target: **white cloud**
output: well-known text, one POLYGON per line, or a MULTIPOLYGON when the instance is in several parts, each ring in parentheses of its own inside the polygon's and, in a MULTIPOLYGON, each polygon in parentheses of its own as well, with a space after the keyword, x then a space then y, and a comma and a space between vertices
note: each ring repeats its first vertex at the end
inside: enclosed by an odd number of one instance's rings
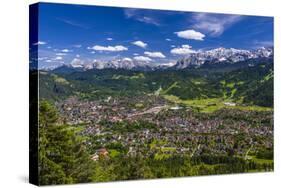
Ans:
POLYGON ((196 53, 196 51, 191 49, 192 47, 189 45, 182 45, 182 46, 177 48, 173 48, 170 52, 174 55, 186 55, 192 53, 196 53))
POLYGON ((64 59, 60 56, 58 56, 54 58, 56 59, 54 60, 60 60, 64 59))
POLYGON ((104 46, 96 45, 92 47, 88 47, 87 49, 98 51, 105 51, 114 52, 123 51, 127 51, 128 49, 128 48, 121 45, 111 46, 104 46))
POLYGON ((42 61, 48 59, 47 57, 38 57, 38 61, 42 61))
POLYGON ((76 54, 76 58, 79 58, 81 56, 78 54, 76 54))
POLYGON ((48 63, 52 63, 53 61, 49 59, 44 62, 48 63))
POLYGON ((135 56, 136 56, 140 55, 137 53, 132 54, 135 56))
POLYGON ((36 42, 38 43, 33 43, 33 45, 43 45, 47 44, 47 42, 41 41, 36 42))
POLYGON ((135 55, 134 60, 139 61, 141 61, 148 62, 153 60, 148 57, 142 56, 136 56, 135 55))
POLYGON ((178 37, 186 39, 201 40, 201 41, 204 40, 205 35, 197 31, 193 30, 185 30, 183 31, 175 32, 175 33, 178 37))
POLYGON ((214 14, 205 13, 194 13, 192 17, 194 22, 194 23, 192 27, 201 31, 203 31, 212 36, 218 36, 222 34, 226 29, 236 23, 242 19, 242 17, 237 15, 214 14))
POLYGON ((170 67, 175 65, 177 61, 170 61, 172 62, 162 63, 160 64, 162 65, 169 66, 170 67))
POLYGON ((145 16, 141 17, 140 16, 137 20, 141 22, 147 23, 148 24, 152 24, 157 26, 161 25, 160 24, 158 21, 151 17, 145 16))
POLYGON ((182 48, 186 48, 191 49, 193 47, 187 44, 184 45, 182 45, 182 48))
POLYGON ((155 16, 154 12, 148 11, 144 11, 139 9, 135 9, 129 8, 131 9, 125 9, 124 12, 126 17, 129 18, 148 24, 156 25, 157 26, 161 25, 159 21, 155 16))
POLYGON ((68 54, 65 53, 56 53, 57 56, 64 56, 68 54))
POLYGON ((111 41, 114 39, 112 38, 106 38, 106 40, 111 41))
POLYGON ((167 41, 171 41, 172 40, 168 38, 164 39, 167 41))
POLYGON ((150 57, 155 58, 165 58, 166 57, 163 53, 159 52, 150 52, 146 51, 145 53, 144 51, 144 54, 150 57))
POLYGON ((65 53, 67 53, 71 51, 68 49, 62 49, 64 50, 60 50, 65 53))
POLYGON ((84 61, 80 59, 76 58, 75 58, 70 62, 72 63, 70 63, 72 67, 78 68, 82 68, 84 64, 84 61))
POLYGON ((146 48, 147 47, 147 43, 146 43, 142 41, 136 41, 131 43, 142 48, 146 48))
POLYGON ((126 57, 122 59, 124 60, 122 61, 130 61, 131 63, 132 59, 127 57, 126 57))

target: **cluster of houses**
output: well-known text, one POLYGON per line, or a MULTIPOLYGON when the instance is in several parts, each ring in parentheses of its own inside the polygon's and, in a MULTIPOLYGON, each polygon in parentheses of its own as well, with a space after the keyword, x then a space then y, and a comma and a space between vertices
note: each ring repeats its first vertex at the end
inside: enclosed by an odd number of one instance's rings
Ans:
MULTIPOLYGON (((80 101, 74 98, 71 98, 57 105, 62 115, 65 119, 66 123, 74 125, 83 123, 86 124, 83 134, 89 136, 98 136, 94 143, 88 143, 90 148, 94 145, 99 148, 92 156, 92 160, 99 160, 100 157, 109 157, 109 148, 104 147, 112 143, 119 143, 126 148, 128 148, 128 155, 134 155, 138 152, 146 156, 154 153, 175 154, 179 154, 198 155, 204 152, 208 152, 214 154, 225 154, 230 150, 234 150, 236 155, 244 155, 249 148, 272 147, 273 141, 273 126, 271 122, 255 124, 244 119, 236 119, 226 118, 223 116, 199 118, 188 109, 180 107, 171 107, 171 105, 160 97, 154 96, 148 99, 143 97, 137 97, 129 100, 125 98, 114 99, 110 98, 106 100, 94 101, 80 101), (117 122, 127 121, 131 122, 144 121, 151 123, 155 126, 153 129, 146 128, 142 128, 133 132, 115 132, 110 130, 110 126, 100 125, 101 120, 105 120, 112 122, 112 126, 117 122), (159 141, 154 147, 150 147, 152 142, 159 141), (143 104, 136 106, 133 104, 143 104)), ((251 116, 250 112, 243 112, 242 116, 249 118, 251 116)), ((273 118, 272 117, 260 117, 263 122, 265 118, 273 118)), ((231 110, 224 113, 232 113, 231 110)))

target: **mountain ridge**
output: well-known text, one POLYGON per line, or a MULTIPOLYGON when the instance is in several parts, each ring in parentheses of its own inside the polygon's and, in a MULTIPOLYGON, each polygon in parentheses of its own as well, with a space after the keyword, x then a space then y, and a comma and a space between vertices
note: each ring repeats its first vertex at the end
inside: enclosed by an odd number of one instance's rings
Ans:
MULTIPOLYGON (((199 51, 195 53, 191 53, 185 56, 174 62, 170 62, 165 64, 159 64, 143 61, 138 61, 128 58, 106 61, 99 61, 85 62, 81 60, 76 58, 72 60, 71 64, 65 64, 56 68, 52 70, 56 72, 62 69, 64 73, 65 72, 73 70, 84 71, 92 69, 121 69, 147 71, 151 71, 161 69, 183 69, 193 67, 198 67, 214 65, 230 65, 248 61, 249 59, 254 61, 260 59, 273 59, 273 47, 265 48, 261 48, 254 50, 246 50, 231 48, 221 48, 223 47, 205 51, 199 51)), ((246 65, 251 67, 251 64, 246 65)))

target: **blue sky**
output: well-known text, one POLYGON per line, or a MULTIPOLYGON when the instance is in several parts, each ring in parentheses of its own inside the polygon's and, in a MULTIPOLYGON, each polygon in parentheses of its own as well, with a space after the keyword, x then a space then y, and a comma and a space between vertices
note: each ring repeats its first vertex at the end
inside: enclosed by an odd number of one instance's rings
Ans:
POLYGON ((32 45, 38 45, 39 53, 39 67, 51 67, 71 63, 74 59, 85 62, 98 61, 106 61, 116 59, 128 58, 133 60, 146 61, 153 63, 167 63, 174 61, 187 54, 201 50, 206 50, 221 47, 230 48, 249 49, 258 48, 264 46, 273 46, 273 17, 246 16, 238 15, 169 11, 141 9, 135 9, 91 6, 41 3, 39 7, 39 41, 32 45))

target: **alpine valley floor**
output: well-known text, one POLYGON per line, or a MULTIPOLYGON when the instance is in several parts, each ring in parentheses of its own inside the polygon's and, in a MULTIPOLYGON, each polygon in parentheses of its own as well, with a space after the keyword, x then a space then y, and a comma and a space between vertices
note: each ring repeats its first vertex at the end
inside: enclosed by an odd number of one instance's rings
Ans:
POLYGON ((49 71, 39 71, 40 101, 40 125, 39 130, 40 142, 40 184, 50 184, 73 183, 160 178, 220 174, 273 171, 273 62, 260 62, 252 66, 230 68, 226 67, 206 68, 190 68, 179 70, 170 69, 149 71, 144 71, 117 69, 88 70, 84 71, 72 69, 60 69, 49 71))

